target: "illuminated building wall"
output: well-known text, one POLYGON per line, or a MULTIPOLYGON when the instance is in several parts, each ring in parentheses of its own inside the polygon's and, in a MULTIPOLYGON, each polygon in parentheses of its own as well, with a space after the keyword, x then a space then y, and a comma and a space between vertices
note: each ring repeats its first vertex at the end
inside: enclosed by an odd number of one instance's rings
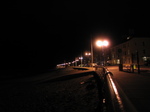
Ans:
POLYGON ((140 65, 143 65, 147 63, 150 59, 150 38, 142 37, 136 37, 132 38, 123 43, 113 47, 110 49, 111 59, 110 63, 113 65, 121 64, 126 65, 137 64, 137 56, 139 57, 139 61, 140 65))

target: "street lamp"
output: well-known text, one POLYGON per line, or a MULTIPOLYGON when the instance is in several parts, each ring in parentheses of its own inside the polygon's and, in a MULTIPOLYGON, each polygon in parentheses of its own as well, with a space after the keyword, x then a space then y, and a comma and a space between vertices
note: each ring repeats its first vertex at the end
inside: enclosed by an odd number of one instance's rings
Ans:
POLYGON ((77 66, 77 62, 80 60, 76 59, 75 62, 76 62, 76 66, 77 66))
POLYGON ((78 58, 81 60, 81 67, 82 65, 82 61, 83 57, 82 56, 78 58))
POLYGON ((105 40, 103 41, 100 40, 96 41, 96 44, 97 46, 102 48, 103 60, 103 67, 105 65, 105 61, 104 52, 104 48, 106 45, 107 47, 109 43, 107 43, 109 42, 105 40))
MULTIPOLYGON (((85 55, 88 56, 88 59, 90 55, 91 57, 91 53, 90 52, 86 52, 85 55)), ((88 61, 87 64, 89 63, 90 59, 86 60, 88 61)), ((91 59, 91 61, 92 61, 92 60, 91 59)))
POLYGON ((74 65, 75 61, 72 61, 73 66, 76 66, 74 65))
POLYGON ((96 42, 97 46, 101 47, 106 46, 108 46, 108 41, 104 40, 106 41, 101 41, 99 40, 96 42))
POLYGON ((87 56, 91 55, 91 53, 85 53, 86 57, 87 56))

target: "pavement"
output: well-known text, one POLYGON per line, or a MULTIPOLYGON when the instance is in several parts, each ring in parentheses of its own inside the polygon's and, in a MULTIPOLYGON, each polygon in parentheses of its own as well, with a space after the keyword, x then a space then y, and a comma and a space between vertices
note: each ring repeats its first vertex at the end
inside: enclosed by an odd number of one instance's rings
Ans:
POLYGON ((119 71, 119 67, 117 66, 107 66, 106 68, 111 72, 112 72, 114 78, 122 90, 134 106, 137 110, 139 112, 150 112, 150 68, 148 67, 143 67, 142 66, 141 71, 139 75, 137 71, 134 72, 136 73, 133 73, 129 72, 124 69, 123 71, 119 71))

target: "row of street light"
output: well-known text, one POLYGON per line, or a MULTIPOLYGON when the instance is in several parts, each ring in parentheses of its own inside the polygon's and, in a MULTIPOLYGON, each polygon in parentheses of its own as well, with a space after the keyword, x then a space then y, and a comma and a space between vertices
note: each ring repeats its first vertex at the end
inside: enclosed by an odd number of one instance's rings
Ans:
MULTIPOLYGON (((96 44, 98 47, 101 47, 102 51, 101 53, 103 58, 103 60, 100 60, 103 62, 102 65, 105 66, 105 54, 103 53, 105 53, 104 49, 105 51, 104 47, 107 47, 109 44, 110 43, 106 40, 98 40, 97 39, 96 44)), ((78 66, 78 64, 77 64, 80 59, 81 63, 80 61, 80 67, 84 66, 83 65, 83 56, 79 56, 81 57, 76 57, 74 61, 62 64, 58 64, 61 65, 71 65, 72 63, 72 66, 78 66)), ((91 41, 91 51, 90 52, 86 52, 85 55, 86 56, 90 57, 91 59, 91 66, 93 67, 94 66, 93 63, 94 65, 93 60, 93 45, 91 41)))

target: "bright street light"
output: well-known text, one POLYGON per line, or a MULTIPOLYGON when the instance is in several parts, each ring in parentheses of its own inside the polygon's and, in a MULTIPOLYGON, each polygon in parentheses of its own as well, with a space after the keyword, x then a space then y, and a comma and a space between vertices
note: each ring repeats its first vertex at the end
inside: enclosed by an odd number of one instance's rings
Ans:
POLYGON ((109 42, 108 44, 108 41, 104 40, 104 41, 97 40, 99 41, 96 41, 96 44, 97 46, 102 48, 103 60, 103 67, 105 65, 105 61, 104 52, 104 46, 108 46, 109 42))
POLYGON ((103 46, 108 46, 108 41, 104 40, 106 41, 102 41, 98 40, 96 43, 96 45, 100 47, 103 46))

